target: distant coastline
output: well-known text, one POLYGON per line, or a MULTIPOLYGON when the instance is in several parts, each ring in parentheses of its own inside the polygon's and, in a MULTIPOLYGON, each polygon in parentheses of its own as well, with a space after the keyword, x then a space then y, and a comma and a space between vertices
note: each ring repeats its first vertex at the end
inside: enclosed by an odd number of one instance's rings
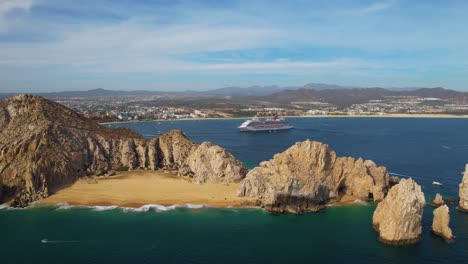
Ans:
MULTIPOLYGON (((315 115, 293 116, 281 116, 287 118, 449 118, 460 119, 468 118, 468 115, 437 114, 387 114, 383 115, 315 115)), ((153 122, 164 122, 181 121, 185 121, 216 120, 243 120, 253 118, 254 116, 249 117, 243 117, 203 118, 192 118, 170 119, 136 120, 119 121, 107 122, 99 122, 99 124, 104 125, 113 124, 130 123, 153 122)), ((259 118, 265 118, 264 116, 259 118)))

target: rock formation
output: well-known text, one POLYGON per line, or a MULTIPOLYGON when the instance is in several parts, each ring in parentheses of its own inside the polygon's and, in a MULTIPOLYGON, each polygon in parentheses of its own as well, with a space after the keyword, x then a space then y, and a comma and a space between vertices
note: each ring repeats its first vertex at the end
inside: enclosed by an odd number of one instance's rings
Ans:
POLYGON ((453 198, 447 197, 449 198, 445 198, 447 199, 445 200, 447 204, 455 204, 455 202, 456 202, 454 198, 453 198))
POLYGON ((380 238, 383 242, 394 244, 408 244, 417 242, 421 238, 422 228, 421 222, 425 203, 425 198, 420 186, 411 179, 403 179, 396 185, 392 187, 383 201, 378 204, 373 216, 373 224, 375 229, 379 232, 380 238))
POLYGON ((393 186, 399 183, 400 179, 399 177, 395 176, 390 176, 389 181, 390 186, 393 186))
POLYGON ((247 173, 246 168, 228 152, 222 148, 209 142, 205 142, 200 145, 186 158, 184 163, 179 170, 179 174, 185 176, 190 176, 194 178, 196 182, 201 183, 207 182, 218 183, 228 183, 241 181, 247 173))
POLYGON ((2 200, 2 194, 3 190, 2 177, 0 177, 0 203, 2 200))
POLYGON ((466 164, 464 175, 462 181, 459 186, 459 204, 458 208, 459 210, 468 212, 468 164, 466 164))
POLYGON ((442 237, 447 240, 452 240, 453 236, 452 231, 449 226, 450 219, 449 212, 449 208, 445 205, 443 205, 433 211, 434 218, 433 219, 432 229, 433 233, 442 237))
POLYGON ((435 199, 429 203, 432 206, 438 207, 445 204, 445 203, 442 196, 438 193, 437 192, 435 199))
POLYGON ((198 145, 188 140, 182 132, 175 130, 150 140, 144 139, 136 133, 126 128, 112 129, 106 128, 61 105, 37 96, 25 95, 18 95, 0 102, 0 180, 3 184, 3 195, 5 199, 12 198, 11 206, 23 207, 31 202, 48 196, 50 192, 72 183, 79 177, 94 175, 121 167, 131 169, 167 169, 179 171, 181 175, 193 177, 197 182, 221 182, 226 183, 238 181, 245 177, 246 170, 234 157, 220 147, 207 143, 198 145), (209 172, 223 168, 222 172, 217 171, 209 172))
POLYGON ((340 200, 345 194, 353 196, 357 199, 378 201, 382 200, 389 186, 389 176, 385 167, 378 167, 370 160, 355 159, 350 157, 337 157, 335 152, 328 145, 317 142, 307 140, 303 142, 297 143, 282 153, 274 155, 273 160, 261 162, 259 166, 253 169, 248 173, 237 194, 242 197, 253 197, 257 199, 258 203, 270 211, 280 213, 284 212, 299 213, 306 211, 317 211, 323 209, 327 203, 340 200))

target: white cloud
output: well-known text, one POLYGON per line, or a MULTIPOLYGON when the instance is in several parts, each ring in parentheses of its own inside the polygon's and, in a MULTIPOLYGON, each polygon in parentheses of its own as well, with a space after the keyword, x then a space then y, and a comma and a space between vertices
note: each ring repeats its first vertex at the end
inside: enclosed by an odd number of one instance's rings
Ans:
POLYGON ((0 32, 6 31, 9 27, 11 22, 12 22, 7 16, 13 11, 18 10, 25 11, 29 11, 33 4, 33 0, 1 0, 0 3, 0 32))
MULTIPOLYGON (((382 0, 366 5, 356 3, 344 6, 336 4, 322 5, 312 1, 297 6, 288 4, 271 5, 258 1, 250 1, 237 5, 230 5, 226 8, 188 2, 181 4, 154 5, 122 4, 107 4, 102 1, 84 1, 84 5, 76 5, 75 1, 21 0, 0 0, 0 31, 8 26, 18 40, 0 42, 0 82, 14 73, 26 80, 55 80, 61 72, 67 81, 73 78, 99 78, 105 75, 108 79, 141 75, 150 76, 166 75, 178 76, 196 74, 207 76, 213 74, 229 76, 225 79, 241 79, 248 75, 278 75, 283 74, 308 76, 316 74, 363 76, 367 73, 395 70, 402 72, 402 67, 419 68, 429 68, 436 63, 450 65, 462 54, 466 54, 468 39, 465 33, 466 16, 450 15, 453 10, 446 10, 438 15, 439 10, 429 6, 426 13, 434 17, 450 17, 451 19, 430 20, 417 15, 409 16, 404 12, 384 12, 396 9, 400 10, 406 3, 402 1, 382 0), (30 15, 32 5, 45 5, 40 14, 30 15), (28 32, 34 37, 40 35, 37 41, 28 38, 28 32), (67 12, 60 13, 69 9, 75 16, 67 16, 67 12), (453 53, 450 59, 445 49, 453 53)), ((174 83, 183 81, 175 78, 174 83)))
POLYGON ((342 13, 344 14, 356 16, 360 15, 364 15, 373 13, 380 12, 392 7, 396 4, 396 0, 390 0, 392 1, 380 2, 376 2, 366 6, 358 8, 353 8, 346 10, 342 13))
POLYGON ((0 3, 0 17, 3 16, 4 16, 11 11, 15 9, 29 10, 32 5, 32 0, 2 0, 0 3))
POLYGON ((394 1, 390 1, 388 2, 381 2, 375 3, 361 10, 364 13, 371 13, 381 11, 389 8, 393 6, 396 2, 394 1))

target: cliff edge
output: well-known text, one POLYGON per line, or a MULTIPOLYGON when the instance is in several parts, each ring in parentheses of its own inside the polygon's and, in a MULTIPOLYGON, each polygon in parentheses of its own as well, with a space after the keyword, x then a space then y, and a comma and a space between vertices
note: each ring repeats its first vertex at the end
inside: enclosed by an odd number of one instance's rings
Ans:
POLYGON ((230 154, 218 146, 206 143, 199 145, 192 142, 180 131, 174 130, 155 138, 147 140, 131 130, 124 128, 112 129, 103 127, 66 107, 38 96, 26 95, 16 95, 0 103, 0 187, 0 199, 11 199, 11 206, 23 207, 34 201, 47 197, 51 193, 72 183, 81 177, 95 175, 122 167, 126 169, 165 169, 178 171, 180 176, 190 177, 199 182, 227 183, 241 181, 247 172, 243 165, 230 154), (213 172, 210 177, 207 172, 213 172))

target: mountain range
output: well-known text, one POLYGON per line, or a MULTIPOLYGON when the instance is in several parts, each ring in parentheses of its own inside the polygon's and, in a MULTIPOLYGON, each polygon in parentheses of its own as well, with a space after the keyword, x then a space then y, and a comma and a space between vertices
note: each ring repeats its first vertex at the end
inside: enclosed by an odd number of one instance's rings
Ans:
MULTIPOLYGON (((188 90, 180 92, 178 91, 159 91, 137 90, 133 91, 109 90, 100 88, 86 91, 69 91, 45 93, 34 93, 37 95, 52 99, 76 97, 97 97, 101 96, 105 97, 167 95, 172 100, 177 100, 177 98, 207 98, 234 98, 243 100, 248 99, 259 100, 278 103, 288 103, 296 101, 315 101, 324 102, 339 106, 347 106, 352 104, 368 102, 370 100, 381 100, 387 97, 398 96, 432 97, 443 99, 452 99, 456 101, 462 100, 466 102, 468 99, 468 92, 463 92, 446 89, 441 87, 431 88, 364 88, 316 83, 310 83, 303 86, 297 87, 263 86, 237 87, 235 86, 203 91, 194 91, 188 90)), ((11 93, 0 94, 0 98, 15 95, 11 93)))

